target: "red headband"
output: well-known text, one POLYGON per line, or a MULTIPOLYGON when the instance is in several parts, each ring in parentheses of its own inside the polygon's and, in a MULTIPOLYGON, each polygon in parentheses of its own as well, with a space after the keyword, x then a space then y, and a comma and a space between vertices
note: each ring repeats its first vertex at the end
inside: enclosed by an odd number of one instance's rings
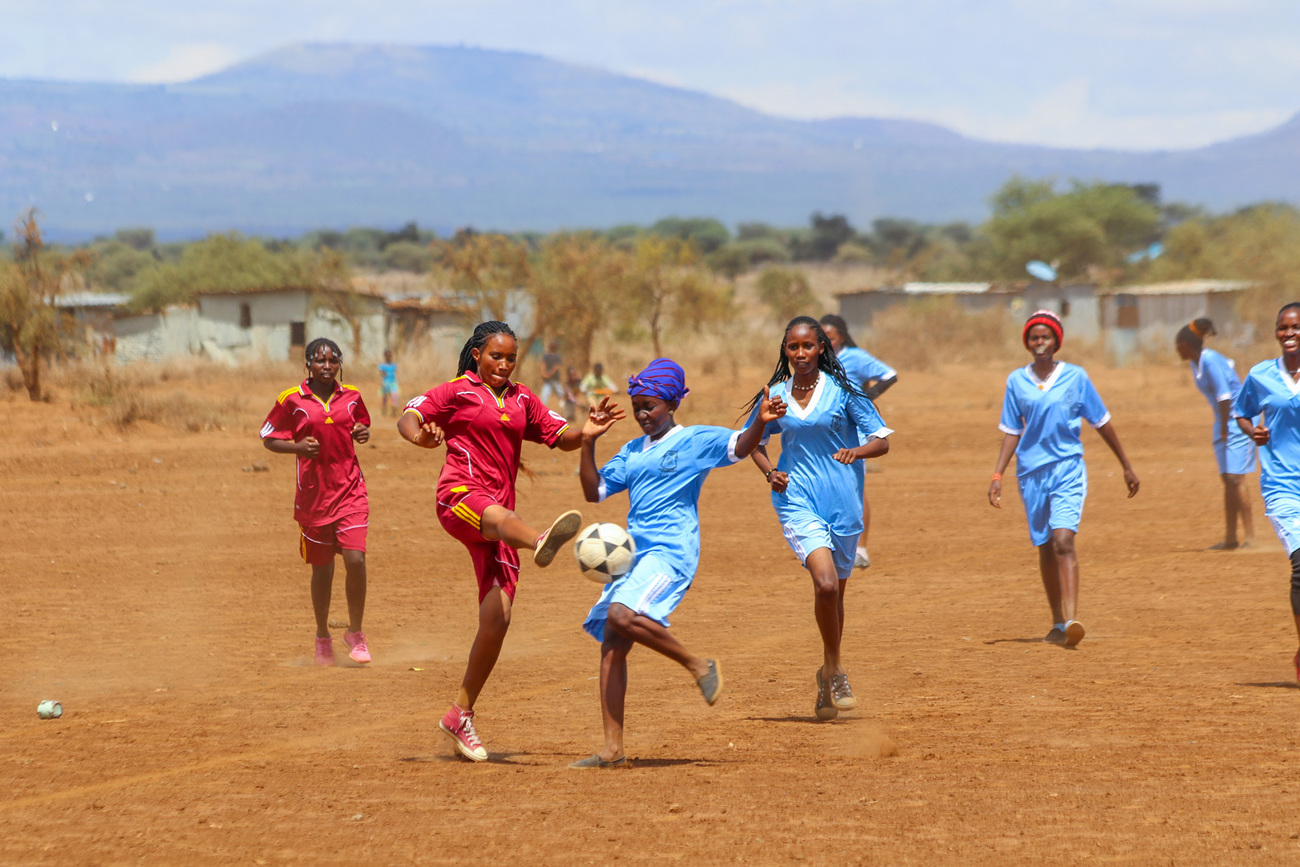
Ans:
POLYGON ((1063 328, 1059 318, 1049 310, 1039 310, 1030 316, 1024 327, 1022 334, 1022 341, 1028 348, 1028 335, 1031 328, 1037 325, 1043 325, 1049 328, 1055 336, 1058 351, 1063 343, 1063 328))

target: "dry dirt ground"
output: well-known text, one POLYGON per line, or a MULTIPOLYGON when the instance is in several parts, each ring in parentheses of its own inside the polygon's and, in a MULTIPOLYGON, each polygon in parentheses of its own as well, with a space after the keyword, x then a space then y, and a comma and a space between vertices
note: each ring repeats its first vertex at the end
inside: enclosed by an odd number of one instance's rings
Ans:
MULTIPOLYGON (((1050 621, 1015 490, 1000 513, 985 503, 1005 367, 907 375, 881 402, 894 447, 870 477, 873 567, 850 580, 845 656, 863 709, 823 725, 812 716, 819 651, 808 581, 782 540, 759 473, 748 463, 713 473, 702 498, 703 556, 697 581, 673 620, 687 646, 722 660, 728 690, 716 708, 705 707, 686 672, 642 649, 632 656, 627 741, 633 771, 576 773, 565 766, 600 745, 596 646, 579 627, 598 590, 564 560, 545 571, 526 566, 504 655, 479 704, 479 728, 492 760, 477 766, 456 759, 435 724, 457 688, 476 618, 468 555, 440 529, 431 506, 441 456, 406 446, 382 419, 360 454, 371 492, 369 632, 375 661, 369 666, 312 667, 308 572, 297 556, 291 460, 264 452, 255 435, 261 417, 290 375, 198 380, 187 388, 198 401, 244 400, 245 410, 225 432, 185 433, 148 425, 122 433, 95 410, 9 399, 0 462, 4 652, 0 657, 0 862, 8 864, 792 862, 832 863, 1275 862, 1300 860, 1300 753, 1285 559, 1256 503, 1257 547, 1230 555, 1203 550, 1221 536, 1220 489, 1209 444, 1210 413, 1182 367, 1092 371, 1143 482, 1138 498, 1126 501, 1116 464, 1094 433, 1086 433, 1091 489, 1079 543, 1087 640, 1074 652, 1041 643, 1050 621), (40 699, 62 700, 62 720, 37 719, 40 699)), ((520 478, 520 512, 538 522, 581 501, 573 456, 528 447, 533 480, 520 478)), ((753 370, 733 384, 693 379, 683 421, 729 423, 763 375, 753 370)), ((590 519, 622 521, 625 499, 583 509, 590 519)), ((600 445, 606 457, 631 433, 627 422, 600 445)), ((333 611, 345 616, 340 573, 333 611)))

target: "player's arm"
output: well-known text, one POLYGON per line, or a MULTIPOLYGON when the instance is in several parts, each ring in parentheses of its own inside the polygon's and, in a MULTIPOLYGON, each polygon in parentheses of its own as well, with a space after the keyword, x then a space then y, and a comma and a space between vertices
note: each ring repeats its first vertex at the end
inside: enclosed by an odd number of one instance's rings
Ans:
POLYGON ((1270 432, 1266 425, 1257 400, 1255 386, 1257 381, 1249 374, 1243 383, 1235 403, 1233 410, 1239 429, 1245 434, 1250 437, 1257 446, 1267 445, 1270 439, 1270 432), (1260 423, 1256 426, 1254 419, 1256 415, 1260 415, 1260 423))
POLYGON ((887 437, 882 436, 872 438, 858 447, 841 449, 835 452, 833 458, 837 461, 844 464, 850 464, 855 461, 880 457, 888 453, 889 449, 889 443, 887 437))
POLYGON ((1019 434, 1004 433, 1004 437, 995 466, 988 493, 989 503, 996 508, 1001 508, 1001 479, 1021 438, 1019 434))
POLYGON ((877 380, 871 385, 864 389, 864 394, 874 402, 887 390, 897 383, 898 379, 896 374, 887 378, 877 380))
POLYGON ((320 442, 313 437, 309 436, 298 442, 292 440, 267 437, 262 440, 264 447, 271 452, 281 454, 291 454, 308 458, 315 458, 320 452, 320 442))
POLYGON ((581 429, 571 428, 564 433, 576 432, 580 451, 579 475, 586 501, 594 503, 600 501, 600 475, 596 466, 595 451, 595 442, 618 421, 625 417, 625 413, 607 397, 601 399, 600 403, 590 409, 588 418, 581 429))
POLYGON ((780 396, 772 397, 768 386, 764 386, 763 395, 758 403, 748 426, 744 429, 736 440, 735 453, 739 459, 752 455, 761 445, 767 425, 782 418, 788 409, 780 396))
POLYGON ((1115 455, 1122 467, 1129 498, 1135 496, 1141 483, 1132 468, 1117 435, 1112 422, 1109 421, 1097 428, 1097 432, 1115 455))
POLYGON ((443 442, 444 436, 443 431, 431 422, 423 423, 421 414, 415 410, 407 409, 398 420, 397 427, 399 434, 407 441, 417 446, 430 449, 438 447, 443 442))

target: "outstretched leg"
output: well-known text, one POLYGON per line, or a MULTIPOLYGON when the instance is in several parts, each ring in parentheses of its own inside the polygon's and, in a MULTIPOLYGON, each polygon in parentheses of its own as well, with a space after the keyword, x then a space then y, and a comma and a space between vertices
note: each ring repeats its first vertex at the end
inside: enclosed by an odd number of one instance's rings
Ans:
POLYGON ((629 640, 653 650, 685 667, 697 680, 709 674, 708 661, 690 654, 681 642, 659 623, 619 603, 612 603, 609 608, 606 625, 607 636, 611 630, 629 640))

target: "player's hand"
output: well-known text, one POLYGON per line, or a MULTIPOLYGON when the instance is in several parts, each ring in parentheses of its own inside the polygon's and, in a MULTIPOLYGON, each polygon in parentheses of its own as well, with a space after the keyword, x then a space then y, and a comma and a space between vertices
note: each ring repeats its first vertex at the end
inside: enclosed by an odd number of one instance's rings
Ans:
POLYGON ((771 490, 777 493, 784 493, 788 486, 788 474, 782 471, 777 470, 773 470, 768 478, 771 490))
POLYGON ((297 451, 300 456, 310 458, 314 458, 319 454, 321 447, 320 441, 310 436, 297 443, 298 448, 297 451))
POLYGON ((1261 421, 1259 424, 1255 425, 1251 433, 1251 437, 1255 444, 1260 446, 1268 444, 1270 437, 1270 432, 1266 425, 1261 421))
POLYGON ((1137 476, 1130 467, 1124 470, 1124 478, 1128 491, 1128 498, 1134 497, 1138 492, 1140 486, 1140 482, 1137 476))
POLYGON ((351 433, 351 437, 355 442, 363 444, 369 440, 370 436, 369 428, 357 421, 353 426, 351 433))
POLYGON ((848 465, 860 459, 855 450, 847 448, 843 448, 836 451, 832 456, 835 461, 848 465))
POLYGON ((1001 509, 1000 497, 1001 498, 1001 479, 992 479, 988 492, 988 499, 991 506, 1001 509))
POLYGON ((605 433, 618 421, 625 417, 625 413, 617 404, 613 402, 606 396, 601 398, 599 404, 590 406, 588 418, 585 423, 581 432, 584 438, 593 439, 605 433))
POLYGON ((433 449, 439 447, 443 442, 445 438, 445 434, 438 426, 431 422, 420 425, 420 430, 415 439, 414 444, 423 448, 433 449))
POLYGON ((780 396, 771 397, 769 386, 764 386, 762 399, 759 404, 759 419, 765 424, 778 420, 786 414, 787 406, 780 396))

